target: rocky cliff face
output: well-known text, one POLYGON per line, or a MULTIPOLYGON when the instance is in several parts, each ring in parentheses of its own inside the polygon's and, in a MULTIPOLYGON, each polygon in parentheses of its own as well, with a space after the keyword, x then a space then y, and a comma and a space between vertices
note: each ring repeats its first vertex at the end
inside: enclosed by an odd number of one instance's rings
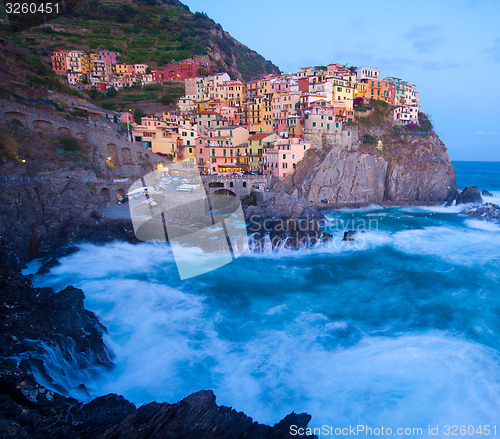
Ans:
POLYGON ((56 249, 64 245, 81 241, 104 242, 114 239, 134 240, 132 224, 127 221, 110 222, 103 217, 102 210, 105 205, 101 197, 92 195, 90 186, 75 178, 68 178, 67 181, 52 182, 48 184, 41 183, 29 184, 14 184, 2 185, 0 220, 0 254, 4 264, 21 264, 33 258, 49 256, 56 249))
POLYGON ((385 120, 379 125, 357 125, 343 128, 343 134, 331 139, 313 139, 313 147, 297 166, 296 172, 279 183, 277 187, 293 195, 305 198, 309 202, 317 203, 326 200, 335 204, 410 203, 440 203, 446 200, 450 192, 456 188, 455 175, 445 146, 433 131, 425 135, 395 133, 389 120, 385 120), (363 141, 366 135, 370 135, 372 144, 363 141))
MULTIPOLYGON (((218 406, 212 391, 200 391, 175 404, 161 403, 150 403, 139 408, 122 397, 114 394, 103 396, 86 403, 64 396, 68 387, 64 379, 71 375, 73 385, 78 385, 79 373, 91 373, 102 367, 112 367, 111 356, 102 339, 104 329, 94 314, 83 308, 84 293, 70 286, 57 293, 50 288, 32 288, 30 276, 23 276, 13 267, 2 267, 0 271, 0 289, 2 293, 0 309, 2 328, 0 335, 0 437, 4 438, 128 438, 227 438, 244 437, 277 439, 290 437, 290 424, 305 428, 311 417, 306 414, 290 414, 273 427, 256 423, 249 417, 228 407, 218 406), (64 373, 58 373, 65 366, 64 373)), ((81 383, 77 388, 85 399, 86 389, 81 383)))

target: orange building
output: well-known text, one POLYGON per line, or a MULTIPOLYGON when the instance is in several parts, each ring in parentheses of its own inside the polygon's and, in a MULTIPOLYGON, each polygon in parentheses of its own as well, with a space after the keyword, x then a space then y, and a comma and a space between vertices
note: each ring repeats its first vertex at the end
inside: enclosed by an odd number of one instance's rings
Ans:
POLYGON ((388 81, 379 80, 375 80, 364 78, 359 81, 357 85, 357 89, 354 96, 372 99, 382 100, 388 103, 394 104, 394 98, 393 93, 391 87, 392 84, 388 81))
POLYGON ((52 68, 56 73, 66 75, 67 73, 67 58, 69 51, 58 51, 53 53, 51 57, 52 64, 52 68))

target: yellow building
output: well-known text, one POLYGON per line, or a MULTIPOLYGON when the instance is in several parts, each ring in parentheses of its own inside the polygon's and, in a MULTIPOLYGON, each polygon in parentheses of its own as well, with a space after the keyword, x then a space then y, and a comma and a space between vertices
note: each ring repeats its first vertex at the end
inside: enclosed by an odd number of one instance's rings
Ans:
POLYGON ((127 65, 125 64, 117 64, 114 66, 115 72, 115 74, 119 76, 128 74, 127 69, 127 65))
POLYGON ((263 99, 262 113, 261 115, 262 127, 262 131, 273 131, 273 118, 272 105, 273 95, 266 95, 263 99))
POLYGON ((195 142, 194 140, 190 146, 183 145, 184 153, 184 155, 183 159, 190 162, 193 167, 196 166, 197 161, 196 148, 195 142))
POLYGON ((264 159, 264 153, 274 148, 275 146, 275 142, 280 138, 277 134, 270 132, 259 132, 249 137, 248 142, 248 153, 244 158, 244 163, 248 164, 250 172, 262 172, 265 166, 264 159))
POLYGON ((245 84, 238 80, 239 81, 231 81, 224 83, 221 87, 221 95, 223 99, 229 106, 234 107, 239 107, 242 103, 246 101, 247 97, 247 90, 245 84))
POLYGON ((336 78, 329 79, 333 85, 333 101, 343 101, 352 100, 354 96, 354 83, 338 77, 336 78))
POLYGON ((85 53, 81 55, 81 62, 82 74, 86 74, 90 72, 91 68, 91 60, 89 55, 85 53))
POLYGON ((302 137, 303 133, 301 117, 298 115, 292 115, 287 118, 286 122, 289 128, 289 136, 292 137, 302 137))

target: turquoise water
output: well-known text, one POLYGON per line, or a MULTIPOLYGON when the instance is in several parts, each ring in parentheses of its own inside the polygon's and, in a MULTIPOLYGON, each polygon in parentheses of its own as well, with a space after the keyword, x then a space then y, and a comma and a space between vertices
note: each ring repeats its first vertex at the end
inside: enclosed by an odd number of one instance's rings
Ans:
POLYGON ((478 162, 457 161, 452 162, 457 175, 457 184, 462 188, 475 185, 481 190, 485 189, 489 191, 500 191, 500 162, 478 162))
MULTIPOLYGON (((116 392, 139 404, 154 400, 174 402, 199 389, 214 389, 218 403, 243 411, 259 422, 273 424, 292 411, 312 414, 311 427, 327 424, 337 426, 357 425, 407 427, 453 424, 500 424, 500 226, 459 215, 459 207, 415 207, 387 208, 372 206, 326 213, 334 242, 311 250, 247 254, 225 267, 190 280, 180 282, 169 247, 115 243, 103 246, 81 245, 81 251, 66 258, 47 275, 36 277, 35 284, 59 287, 72 284, 86 292, 86 307, 95 312, 109 329, 106 341, 115 354, 116 369, 92 380, 82 377, 92 396, 116 392), (354 224, 369 229, 351 243, 340 242, 344 230, 354 224)), ((494 192, 500 190, 498 165, 461 163, 456 166, 459 184, 474 184, 494 192), (472 175, 480 168, 482 173, 475 182, 472 175)), ((186 253, 194 265, 199 255, 186 253)))

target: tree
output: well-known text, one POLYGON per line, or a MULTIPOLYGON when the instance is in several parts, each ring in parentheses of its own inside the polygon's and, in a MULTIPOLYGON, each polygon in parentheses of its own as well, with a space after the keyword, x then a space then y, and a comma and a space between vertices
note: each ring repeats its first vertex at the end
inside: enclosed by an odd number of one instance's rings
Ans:
POLYGON ((113 87, 108 88, 106 92, 106 96, 109 97, 115 97, 117 94, 117 90, 112 86, 113 87))
POLYGON ((135 123, 140 124, 141 124, 141 118, 147 115, 139 108, 136 108, 134 111, 133 116, 135 123))

